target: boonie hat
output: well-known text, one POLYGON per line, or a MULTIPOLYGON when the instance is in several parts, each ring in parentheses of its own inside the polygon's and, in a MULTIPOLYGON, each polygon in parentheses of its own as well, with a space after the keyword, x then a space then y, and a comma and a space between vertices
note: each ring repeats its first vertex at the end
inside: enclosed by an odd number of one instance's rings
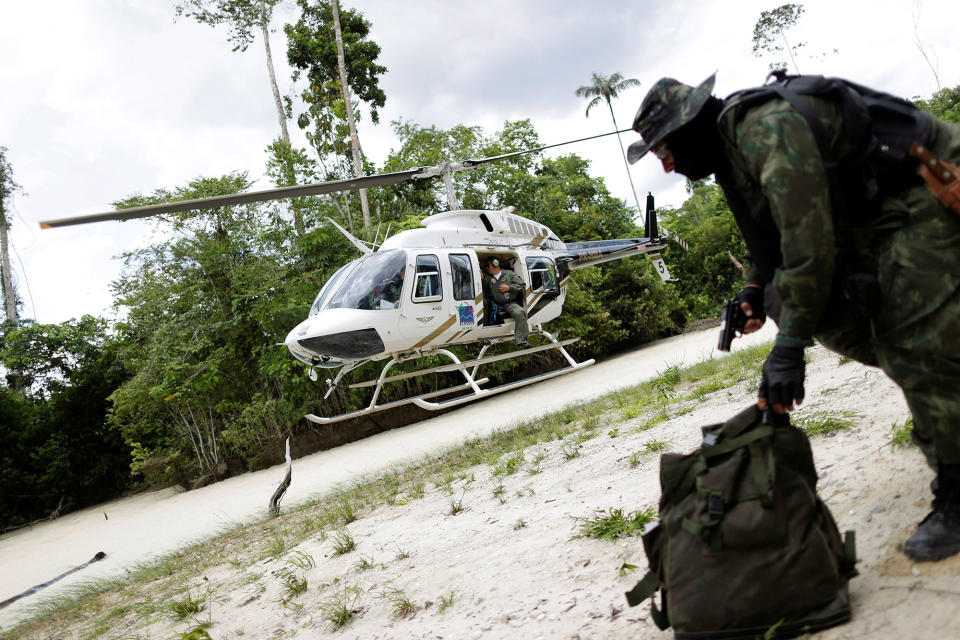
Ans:
POLYGON ((656 82, 645 97, 634 119, 632 128, 641 134, 643 139, 628 146, 628 161, 633 164, 667 136, 694 119, 711 95, 715 80, 715 72, 695 88, 671 78, 663 78, 656 82))

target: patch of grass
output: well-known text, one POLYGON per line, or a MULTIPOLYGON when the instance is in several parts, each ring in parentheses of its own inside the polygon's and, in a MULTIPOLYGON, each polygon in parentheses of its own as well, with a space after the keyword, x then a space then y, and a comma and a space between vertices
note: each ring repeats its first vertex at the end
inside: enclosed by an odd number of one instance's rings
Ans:
POLYGON ((340 529, 334 533, 332 542, 333 546, 332 552, 334 556, 338 556, 343 555, 352 551, 357 547, 354 539, 346 529, 340 529))
POLYGON ((451 591, 447 594, 443 595, 439 598, 438 611, 442 613, 451 608, 455 602, 457 595, 455 591, 451 591))
POLYGON ((588 430, 590 429, 579 432, 575 438, 575 443, 581 444, 597 436, 597 432, 594 430, 588 430))
POLYGON ((855 425, 852 419, 859 417, 857 413, 850 411, 842 411, 835 414, 820 411, 809 414, 793 415, 793 423, 800 428, 809 436, 821 435, 835 432, 841 430, 851 428, 855 425))
POLYGON ((642 460, 642 456, 644 455, 644 451, 634 451, 630 456, 629 461, 629 465, 631 468, 635 468, 639 465, 642 460))
POLYGON ((412 553, 409 551, 398 547, 398 551, 394 558, 396 561, 407 559, 412 557, 412 553))
POLYGON ((459 499, 452 498, 449 503, 449 508, 448 515, 454 516, 459 514, 466 510, 466 507, 464 507, 463 502, 465 490, 461 495, 459 499))
POLYGON ((207 598, 206 594, 198 594, 198 598, 193 598, 188 591, 181 600, 173 600, 167 603, 164 608, 165 614, 174 621, 181 622, 190 618, 201 612, 206 608, 207 602, 207 598))
POLYGON ((577 527, 577 531, 571 539, 578 539, 588 537, 603 540, 615 540, 641 530, 648 523, 657 518, 657 512, 652 506, 648 508, 628 513, 619 508, 610 508, 605 512, 601 509, 595 511, 593 517, 574 517, 577 527))
POLYGON ((913 418, 911 415, 903 424, 894 423, 891 428, 893 435, 891 443, 891 448, 903 447, 912 444, 913 418))
POLYGON ((620 565, 617 571, 619 576, 624 576, 631 572, 636 570, 639 566, 625 562, 620 565))
POLYGON ((608 437, 613 438, 619 437, 620 433, 619 428, 615 428, 607 432, 608 437))
POLYGON ((497 475, 510 475, 514 474, 521 469, 525 460, 525 455, 523 449, 519 449, 511 454, 504 462, 495 469, 494 474, 497 475), (500 474, 496 471, 501 469, 500 474))
POLYGON ((206 631, 213 626, 213 622, 204 622, 185 632, 175 634, 173 637, 174 640, 211 640, 211 636, 206 631))
POLYGON ((580 456, 580 445, 575 445, 568 447, 566 446, 562 447, 561 452, 565 461, 569 461, 580 456))
POLYGON ((655 390, 660 401, 667 401, 674 397, 674 391, 677 385, 681 382, 682 376, 681 370, 679 364, 674 364, 667 367, 662 372, 658 372, 658 377, 651 381, 651 384, 655 390))
POLYGON ((646 431, 663 422, 670 419, 665 407, 661 407, 659 410, 644 422, 630 431, 631 434, 646 431))
POLYGON ((381 592, 380 597, 390 602, 392 615, 397 618, 405 618, 416 612, 419 608, 406 594, 402 589, 395 587, 391 587, 381 592))
POLYGON ((320 603, 319 608, 323 619, 330 623, 334 631, 348 624, 361 611, 357 605, 362 591, 356 587, 349 587, 345 586, 320 603))
POLYGON ((491 493, 493 497, 499 497, 503 494, 505 489, 501 480, 493 489, 491 493))
POLYGON ((532 465, 538 466, 544 461, 545 461, 548 455, 547 450, 541 446, 538 446, 532 460, 532 465))
POLYGON ((425 493, 425 483, 421 480, 416 480, 412 485, 409 494, 411 498, 416 499, 420 499, 424 497, 425 493))
POLYGON ((354 522, 356 518, 353 507, 350 502, 346 497, 341 497, 335 509, 339 521, 343 526, 354 522))
POLYGON ((726 388, 726 384, 722 381, 718 380, 713 380, 695 386, 688 399, 695 399, 701 402, 705 400, 707 395, 720 390, 726 388))
POLYGON ((287 559, 288 564, 302 570, 307 570, 316 566, 313 556, 301 550, 296 550, 291 553, 291 557, 287 559))
POLYGON ((653 453, 661 453, 665 451, 669 448, 670 442, 668 441, 651 441, 644 444, 644 452, 648 454, 653 453))
POLYGON ((362 556, 359 560, 353 564, 352 568, 357 572, 361 572, 374 567, 375 565, 372 559, 364 556, 362 556))
POLYGON ((282 556, 286 549, 286 542, 281 536, 274 536, 266 549, 265 554, 275 560, 282 556))
POLYGON ((513 529, 518 530, 527 527, 527 523, 526 521, 522 519, 518 519, 518 521, 513 525, 513 529))
POLYGON ((277 576, 280 580, 282 584, 281 592, 282 594, 282 601, 286 602, 306 591, 308 586, 308 582, 305 576, 292 567, 285 567, 277 572, 277 576))

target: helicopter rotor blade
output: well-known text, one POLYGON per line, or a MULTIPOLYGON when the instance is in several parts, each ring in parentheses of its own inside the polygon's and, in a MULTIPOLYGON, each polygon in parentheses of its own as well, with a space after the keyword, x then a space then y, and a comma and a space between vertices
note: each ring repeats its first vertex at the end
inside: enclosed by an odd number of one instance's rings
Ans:
POLYGON ((472 159, 430 167, 418 167, 403 171, 346 179, 291 186, 264 190, 185 200, 173 201, 69 218, 41 221, 40 226, 44 229, 106 221, 120 221, 178 212, 209 209, 248 203, 319 195, 343 191, 363 189, 444 175, 457 171, 469 170, 487 163, 525 154, 538 152, 547 149, 629 131, 624 129, 582 138, 484 158, 472 159))
POLYGON ((413 169, 397 172, 346 179, 256 191, 161 203, 88 215, 39 222, 42 229, 106 221, 142 218, 161 214, 195 210, 210 209, 247 203, 318 195, 349 190, 356 190, 398 183, 416 178, 427 171, 425 167, 418 167, 413 169))
POLYGON ((546 145, 530 149, 477 159, 471 159, 465 160, 460 163, 464 169, 470 169, 487 163, 501 160, 512 157, 529 153, 534 153, 551 148, 621 133, 632 131, 632 129, 623 129, 564 142, 546 145))

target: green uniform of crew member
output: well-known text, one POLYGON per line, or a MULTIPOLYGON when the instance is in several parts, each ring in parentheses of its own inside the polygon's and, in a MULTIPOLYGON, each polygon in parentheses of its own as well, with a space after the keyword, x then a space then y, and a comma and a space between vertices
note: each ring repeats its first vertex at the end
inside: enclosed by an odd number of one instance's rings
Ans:
MULTIPOLYGON (((695 180, 715 174, 755 260, 737 300, 748 318, 746 332, 759 330, 768 311, 780 326, 773 350, 765 364, 757 405, 780 413, 803 401, 804 351, 815 336, 826 347, 882 369, 902 388, 914 419, 913 437, 937 472, 932 510, 903 548, 914 560, 936 560, 960 552, 960 355, 960 215, 943 205, 907 167, 902 180, 880 183, 874 213, 866 219, 835 214, 836 192, 859 187, 850 176, 832 186, 815 136, 807 119, 787 100, 778 97, 751 104, 745 91, 722 101, 712 96, 713 76, 695 88, 665 77, 646 96, 633 125, 644 139, 630 146, 631 163, 652 149, 667 172, 675 171, 695 180), (840 282, 851 286, 846 296, 826 295, 840 282)), ((822 127, 830 155, 842 160, 855 151, 838 104, 823 97, 800 96, 822 127)), ((927 145, 940 159, 960 163, 960 128, 933 118, 927 145)))
POLYGON ((484 263, 484 267, 487 275, 484 279, 484 287, 486 298, 501 307, 515 322, 515 338, 517 346, 525 349, 530 346, 527 340, 529 332, 526 310, 524 305, 525 301, 526 285, 520 276, 510 270, 502 269, 499 265, 499 261, 493 257, 488 257, 484 263))

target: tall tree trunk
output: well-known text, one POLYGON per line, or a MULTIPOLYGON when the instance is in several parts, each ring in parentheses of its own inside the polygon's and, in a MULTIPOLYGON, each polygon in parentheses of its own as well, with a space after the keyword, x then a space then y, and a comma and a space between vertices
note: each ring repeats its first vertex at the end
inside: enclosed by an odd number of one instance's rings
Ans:
MULTIPOLYGON (((363 172, 359 148, 359 143, 345 66, 345 58, 339 13, 338 0, 330 0, 334 25, 340 81, 347 117, 351 140, 351 146, 355 176, 361 177, 363 172)), ((359 189, 364 229, 371 225, 366 189, 359 189)))
POLYGON ((2 205, 0 205, 0 270, 2 270, 2 290, 4 298, 4 306, 7 320, 12 321, 15 326, 19 324, 17 313, 16 296, 11 274, 11 266, 9 254, 8 223, 5 214, 2 209, 2 205))
POLYGON ((623 146, 618 127, 614 114, 611 101, 607 99, 608 106, 615 129, 619 144, 621 148, 621 153, 625 166, 632 194, 637 208, 638 216, 642 215, 644 211, 640 206, 638 198, 632 179, 625 151, 623 146))
MULTIPOLYGON (((259 4, 261 13, 261 18, 260 22, 270 83, 274 99, 281 131, 281 139, 289 146, 290 140, 286 121, 286 117, 277 83, 270 45, 267 8, 265 0, 260 0, 259 4)), ((300 237, 304 236, 305 230, 302 213, 298 205, 291 201, 290 205, 293 216, 296 234, 300 237)), ((289 186, 297 184, 294 169, 289 161, 284 164, 284 169, 289 186)))

